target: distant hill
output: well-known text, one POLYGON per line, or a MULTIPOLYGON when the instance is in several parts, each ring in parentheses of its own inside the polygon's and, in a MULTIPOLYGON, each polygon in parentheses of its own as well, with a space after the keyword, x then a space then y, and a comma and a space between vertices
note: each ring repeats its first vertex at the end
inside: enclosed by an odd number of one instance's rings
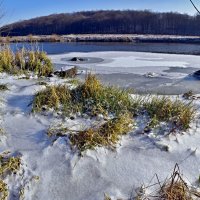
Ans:
POLYGON ((2 32, 2 36, 23 36, 31 34, 34 35, 47 35, 56 34, 60 35, 69 34, 157 34, 180 35, 200 35, 200 16, 190 16, 186 14, 172 13, 158 13, 147 11, 136 11, 129 10, 125 11, 89 11, 72 13, 62 14, 53 14, 51 15, 18 22, 3 27, 4 32, 2 32))

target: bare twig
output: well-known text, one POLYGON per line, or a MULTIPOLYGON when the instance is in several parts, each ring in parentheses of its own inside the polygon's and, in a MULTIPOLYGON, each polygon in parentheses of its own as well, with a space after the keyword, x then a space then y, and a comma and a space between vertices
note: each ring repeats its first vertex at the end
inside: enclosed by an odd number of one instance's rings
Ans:
POLYGON ((200 14, 200 11, 197 7, 192 0, 190 0, 190 1, 197 12, 200 14))

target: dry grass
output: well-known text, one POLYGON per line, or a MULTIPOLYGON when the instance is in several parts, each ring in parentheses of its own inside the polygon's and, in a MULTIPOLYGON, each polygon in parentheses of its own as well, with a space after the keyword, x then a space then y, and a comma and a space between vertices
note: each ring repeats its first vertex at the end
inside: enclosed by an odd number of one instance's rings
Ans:
POLYGON ((11 71, 15 71, 14 67, 15 57, 14 53, 7 47, 3 48, 0 52, 0 72, 6 72, 10 73, 11 71))
POLYGON ((63 104, 63 103, 67 103, 71 101, 71 98, 70 91, 66 86, 62 85, 57 85, 59 86, 49 86, 44 90, 37 93, 34 100, 33 105, 33 111, 36 112, 41 112, 45 105, 48 108, 54 108, 56 111, 59 107, 59 106, 63 104))
POLYGON ((47 56, 46 53, 38 50, 34 51, 27 50, 23 48, 15 53, 13 53, 11 49, 7 46, 6 46, 1 49, 0 54, 0 72, 4 72, 12 74, 17 74, 22 73, 33 72, 39 76, 47 76, 53 72, 53 66, 50 60, 47 56))
POLYGON ((16 172, 20 169, 21 161, 20 157, 11 157, 6 153, 0 155, 0 178, 1 176, 0 183, 0 200, 6 200, 8 198, 9 192, 7 185, 2 179, 6 177, 8 175, 18 173, 16 172))
POLYGON ((95 75, 88 74, 84 83, 76 88, 71 90, 65 86, 60 85, 58 86, 49 86, 44 90, 37 93, 34 100, 33 105, 33 111, 37 112, 42 110, 42 107, 46 106, 47 108, 51 108, 58 109, 58 106, 62 110, 64 114, 68 115, 72 113, 78 112, 86 113, 91 116, 95 116, 99 114, 105 114, 111 113, 115 115, 118 115, 122 113, 126 113, 128 111, 133 111, 137 107, 133 104, 135 103, 128 92, 128 91, 117 88, 111 87, 106 87, 102 85, 95 75))
POLYGON ((156 174, 157 182, 157 183, 151 185, 146 187, 143 187, 142 191, 144 191, 142 193, 137 195, 138 196, 133 199, 144 200, 195 200, 200 198, 200 193, 195 189, 191 187, 184 181, 183 177, 180 172, 180 170, 178 164, 176 164, 173 171, 172 175, 163 182, 160 181, 157 175, 156 174), (158 186, 158 190, 157 188, 156 190, 151 192, 151 194, 145 194, 146 189, 150 190, 154 188, 156 186, 158 186))
POLYGON ((110 120, 104 124, 99 127, 94 128, 90 128, 86 130, 82 131, 80 131, 77 133, 71 133, 69 136, 70 141, 72 146, 74 146, 81 152, 82 152, 88 149, 93 149, 96 147, 106 147, 114 149, 121 136, 128 133, 133 127, 133 121, 130 116, 129 114, 124 114, 115 118, 110 120))
POLYGON ((170 178, 165 182, 164 183, 161 188, 159 192, 160 194, 159 198, 165 200, 193 200, 192 196, 193 196, 190 189, 186 183, 183 179, 180 173, 179 167, 180 166, 176 165, 172 174, 170 178))
POLYGON ((8 196, 9 193, 8 190, 7 184, 5 183, 1 180, 0 181, 0 200, 6 200, 8 196))
POLYGON ((180 129, 181 130, 187 130, 189 127, 190 123, 193 119, 195 114, 195 110, 193 105, 190 101, 190 103, 185 103, 179 100, 171 100, 171 99, 167 97, 163 97, 153 96, 148 99, 144 104, 144 108, 147 112, 151 119, 152 120, 151 125, 153 127, 160 122, 168 122, 172 123, 175 127, 180 129))
POLYGON ((16 173, 20 168, 21 161, 19 157, 8 157, 4 155, 0 155, 0 175, 3 175, 12 173, 16 173))
POLYGON ((145 113, 149 116, 150 120, 147 127, 153 128, 163 122, 170 124, 171 130, 187 130, 190 126, 190 124, 193 119, 195 115, 195 108, 191 102, 187 103, 179 100, 173 100, 167 97, 153 96, 139 96, 131 97, 130 92, 126 90, 121 89, 114 87, 107 86, 103 86, 96 76, 89 73, 86 78, 84 83, 79 85, 74 89, 70 90, 67 86, 60 85, 56 86, 49 86, 44 90, 37 93, 34 100, 33 105, 33 111, 38 112, 42 111, 44 108, 47 109, 51 108, 62 111, 63 115, 68 116, 71 114, 78 112, 85 113, 92 117, 102 114, 106 116, 110 114, 117 116, 124 113, 131 113, 133 116, 142 115, 145 113))
POLYGON ((109 120, 101 125, 99 125, 99 124, 85 130, 79 131, 70 130, 70 129, 66 127, 61 124, 59 124, 53 127, 50 127, 47 132, 47 135, 53 139, 53 141, 60 137, 64 137, 68 138, 71 144, 71 146, 78 150, 81 153, 89 149, 94 149, 97 147, 104 147, 112 149, 115 149, 116 145, 122 136, 126 134, 133 129, 133 120, 130 115, 131 114, 126 113, 115 118, 109 120))

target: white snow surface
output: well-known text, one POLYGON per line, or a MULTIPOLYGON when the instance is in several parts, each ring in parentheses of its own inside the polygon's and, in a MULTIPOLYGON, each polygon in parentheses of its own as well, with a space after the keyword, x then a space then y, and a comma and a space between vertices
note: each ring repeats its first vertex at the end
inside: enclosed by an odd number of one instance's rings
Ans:
POLYGON ((66 65, 66 69, 70 67, 69 65, 74 64, 81 67, 86 68, 100 74, 123 73, 131 73, 143 75, 148 72, 158 73, 161 77, 172 78, 182 78, 187 74, 183 73, 176 73, 178 72, 170 73, 164 71, 175 67, 180 69, 189 67, 196 68, 200 68, 200 57, 193 55, 183 55, 169 54, 157 53, 135 52, 90 52, 86 53, 80 52, 74 52, 76 53, 71 53, 56 55, 51 55, 52 62, 61 64, 66 65), (62 59, 69 58, 73 57, 88 57, 101 58, 105 61, 98 63, 73 63, 62 59))
MULTIPOLYGON (((140 120, 138 126, 129 134, 123 137, 115 152, 104 148, 88 151, 81 157, 76 153, 72 151, 68 143, 64 138, 60 138, 52 144, 46 133, 47 128, 53 123, 59 123, 59 120, 53 115, 46 116, 32 113, 30 104, 33 99, 34 94, 45 87, 37 84, 37 80, 19 80, 15 77, 10 76, 3 74, 0 79, 0 83, 6 83, 10 90, 1 93, 2 100, 0 106, 1 118, 1 125, 5 131, 5 136, 1 136, 0 150, 3 151, 19 152, 22 156, 23 166, 25 171, 23 179, 16 179, 17 184, 23 184, 27 182, 25 189, 25 200, 103 200, 105 193, 111 196, 114 200, 118 198, 127 199, 135 195, 135 190, 144 184, 148 185, 155 174, 157 173, 161 181, 171 174, 176 163, 178 163, 183 174, 189 184, 196 185, 200 172, 200 121, 198 111, 195 120, 187 132, 173 136, 157 138, 139 133, 142 125, 140 120), (34 176, 41 177, 37 183, 29 181, 34 176), (162 149, 167 145, 169 148, 169 153, 162 149)), ((159 65, 168 68, 167 66, 172 66, 187 67, 191 62, 200 64, 200 58, 196 56, 170 55, 145 53, 113 52, 96 52, 87 54, 81 53, 78 55, 87 56, 102 57, 110 61, 109 66, 114 68, 127 67, 139 67, 154 66, 153 72, 160 73, 159 65), (113 57, 117 59, 112 61, 113 57)), ((70 127, 75 127, 85 126, 89 123, 93 123, 88 119, 83 119, 78 117, 75 120, 65 119, 65 124, 70 127)), ((55 61, 61 63, 60 59, 63 55, 50 56, 55 61)), ((11 190, 15 187, 15 183, 8 180, 6 180, 11 190)), ((194 101, 199 110, 200 103, 199 99, 194 101)), ((54 78, 50 80, 50 84, 54 84, 58 81, 54 78)), ((76 54, 71 53, 66 56, 73 56, 76 54)), ((106 66, 106 64, 96 64, 99 66, 106 66)), ((148 67, 146 73, 150 71, 148 67)), ((14 199, 10 195, 10 199, 14 199)))

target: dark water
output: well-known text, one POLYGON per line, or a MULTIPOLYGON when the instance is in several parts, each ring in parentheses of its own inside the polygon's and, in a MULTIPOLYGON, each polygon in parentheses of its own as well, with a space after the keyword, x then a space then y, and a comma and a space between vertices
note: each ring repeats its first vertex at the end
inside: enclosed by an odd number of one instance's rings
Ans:
POLYGON ((11 43, 11 48, 15 51, 20 48, 25 47, 29 49, 36 48, 38 48, 45 51, 49 54, 59 54, 71 52, 84 52, 105 51, 129 51, 150 52, 170 53, 187 54, 191 54, 200 55, 200 44, 187 44, 159 43, 98 43, 91 42, 77 43, 49 43, 45 42, 47 43, 39 43, 36 45, 32 45, 29 43, 11 43))

